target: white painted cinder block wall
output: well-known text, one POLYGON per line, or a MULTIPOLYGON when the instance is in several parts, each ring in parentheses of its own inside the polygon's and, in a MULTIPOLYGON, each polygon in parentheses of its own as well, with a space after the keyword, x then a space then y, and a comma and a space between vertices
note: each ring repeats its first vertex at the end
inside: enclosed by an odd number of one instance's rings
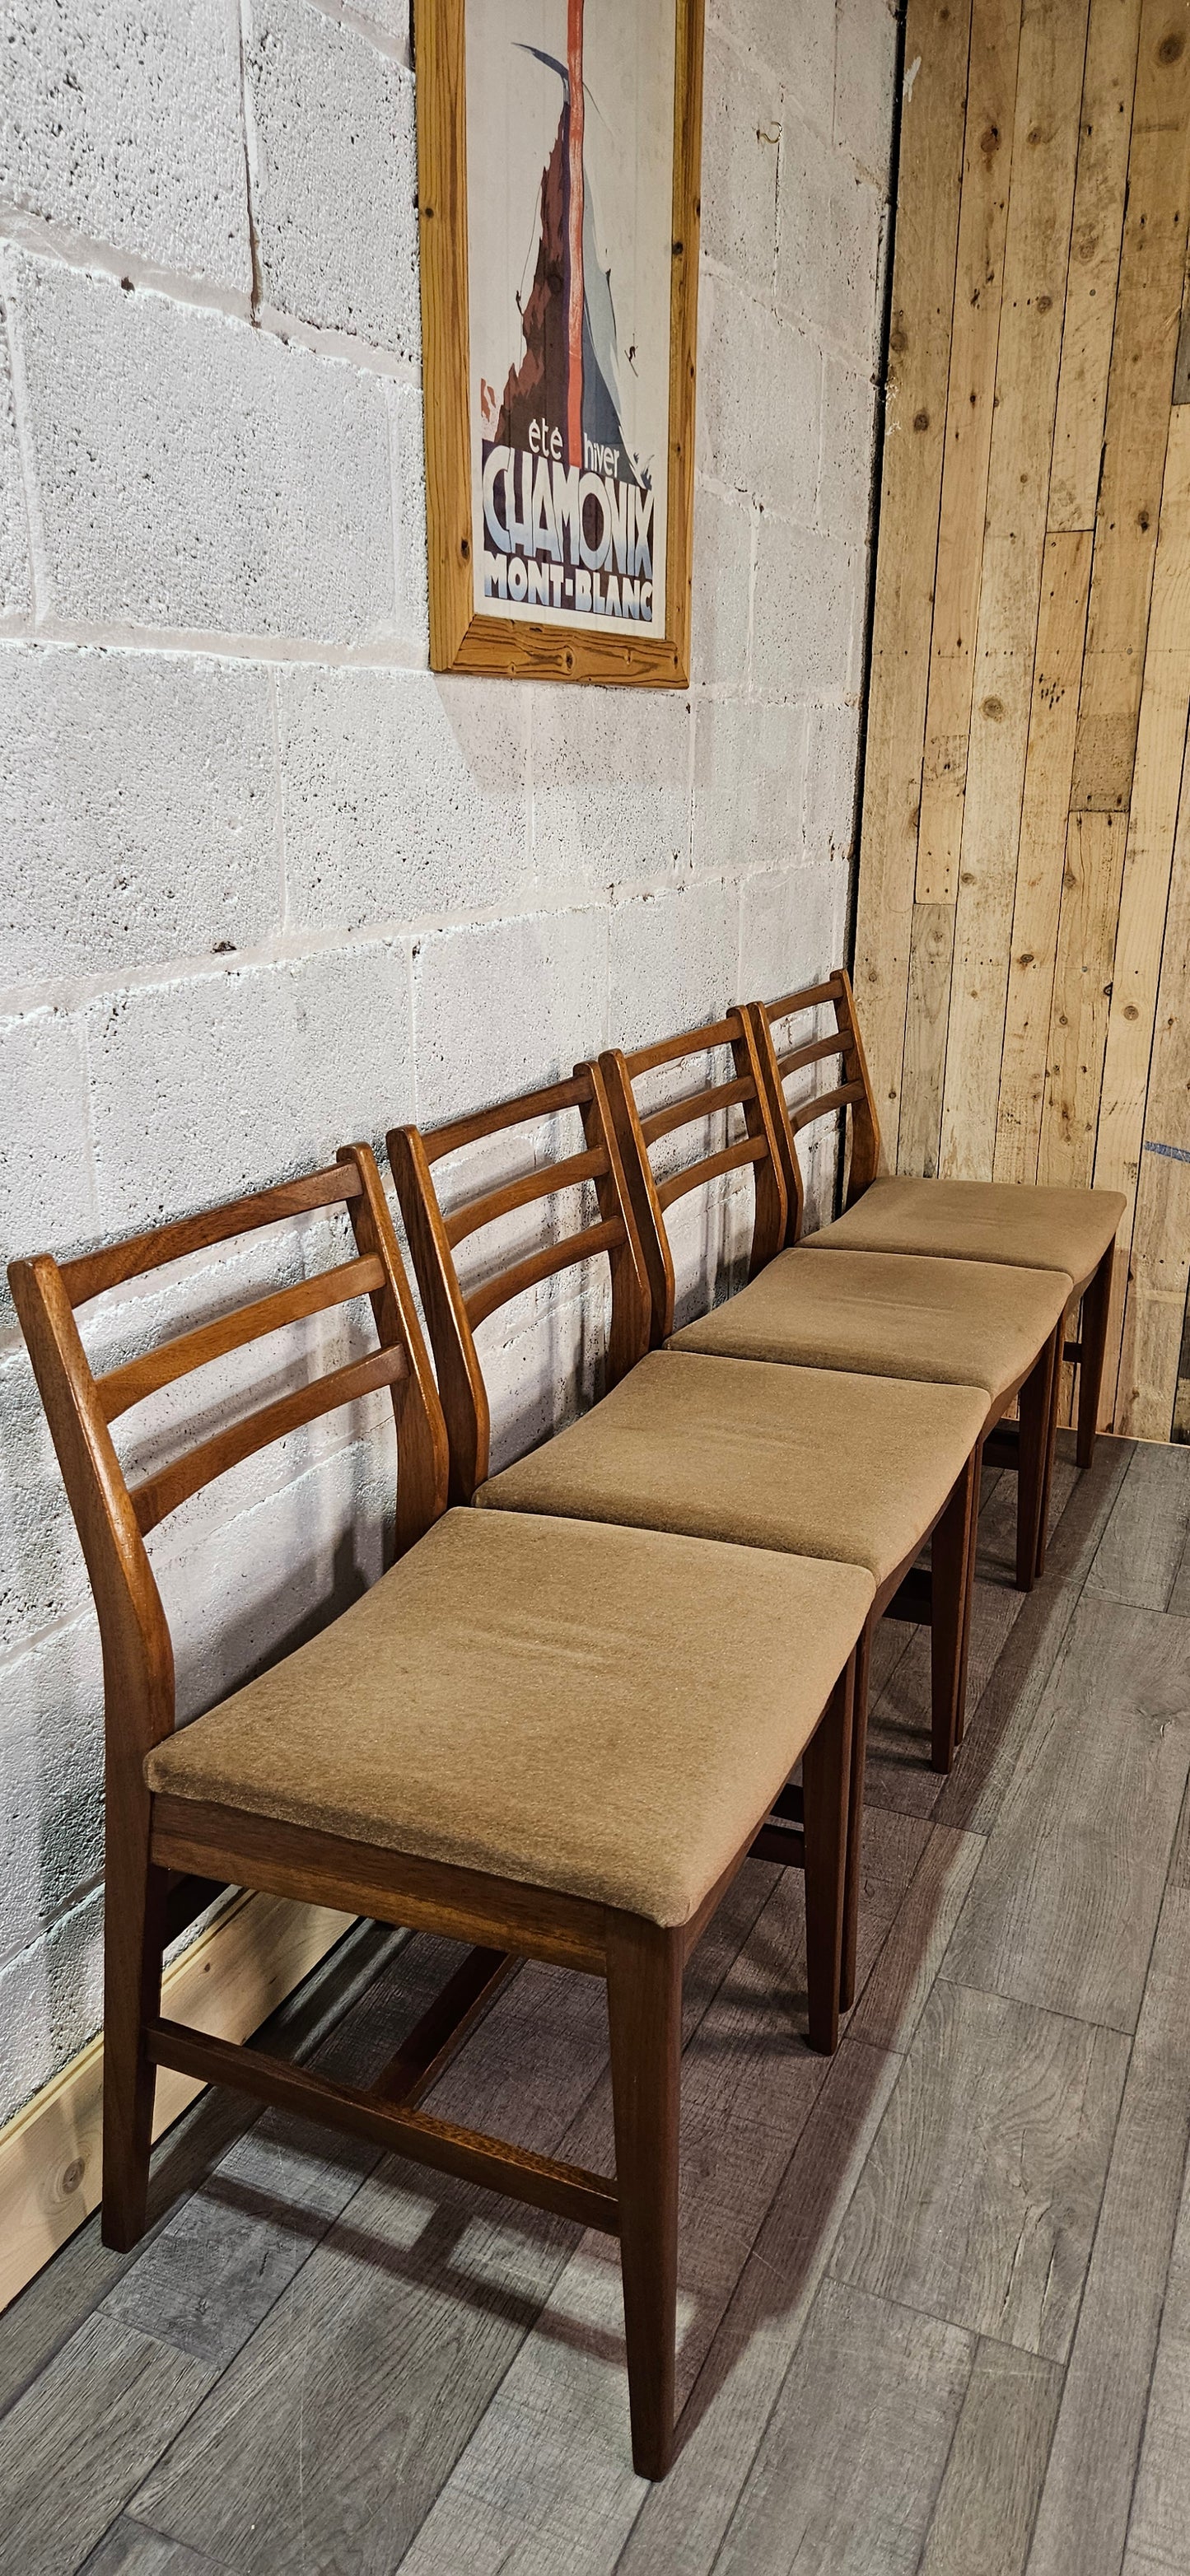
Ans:
MULTIPOLYGON (((330 1157, 339 1143, 412 1116, 428 1122, 555 1075, 612 1038, 632 1044, 828 967, 843 947, 849 885, 894 37, 885 0, 708 0, 693 687, 678 697, 441 680, 427 670, 412 54, 406 0, 124 0, 6 0, 0 130, 0 1247, 70 1253, 330 1157)), ((87 1584, 10 1304, 0 1311, 0 2120, 17 2110, 90 2035, 100 2019, 101 1688, 87 1584)), ((391 1469, 391 1423, 377 1406, 237 1470, 154 1537, 154 1562, 180 1633, 183 1706, 201 1708, 377 1572, 391 1469)), ((590 1376, 600 1317, 573 1281, 489 1328, 503 1455, 565 1416, 590 1376)), ((157 1319, 162 1330, 327 1254, 324 1229, 186 1269, 92 1317, 87 1336, 104 1362, 157 1319)), ((729 1209, 688 1246, 712 1289, 731 1245, 729 1209)), ((124 1444, 145 1458, 179 1411, 173 1402, 124 1444)), ((328 1365, 336 1340, 325 1328, 290 1366, 328 1365)))

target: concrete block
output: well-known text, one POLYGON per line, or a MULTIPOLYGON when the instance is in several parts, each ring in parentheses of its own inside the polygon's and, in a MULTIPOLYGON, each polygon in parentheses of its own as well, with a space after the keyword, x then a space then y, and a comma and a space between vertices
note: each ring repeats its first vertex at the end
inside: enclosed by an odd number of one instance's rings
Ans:
POLYGON ((2 305, 0 305, 0 615, 28 615, 32 605, 28 543, 27 518, 2 305))
POLYGON ((396 615, 399 631, 411 639, 428 655, 428 604, 423 405, 420 387, 385 379, 384 396, 388 416, 394 533, 396 615))
MULTIPOLYGON (((0 1142, 0 1273, 12 1257, 50 1249, 64 1258, 95 1241, 97 1216, 89 1132, 85 1064, 79 1023, 48 1005, 25 1012, 0 1015, 0 1101, 4 1103, 0 1142)), ((0 1327, 12 1322, 13 1312, 6 1279, 0 1275, 0 1327)))
POLYGON ((607 1043, 607 911, 594 908, 563 913, 535 913, 507 921, 439 931, 422 938, 415 950, 413 984, 416 1035, 417 1119, 427 1126, 558 1079, 607 1043))
POLYGON ((10 1329, 0 1360, 0 1655, 9 1652, 80 1606, 89 1598, 86 1570, 29 1359, 19 1332, 10 1329))
POLYGON ((781 320, 770 305, 708 270, 700 285, 700 340, 709 357, 703 368, 699 391, 699 464, 704 473, 810 525, 814 522, 820 434, 822 360, 816 341, 796 324, 781 320))
POLYGON ((0 2126, 7 2122, 86 2045, 98 2029, 102 2015, 102 1890, 95 1890, 0 1967, 0 2025, 5 2031, 5 2048, 0 2061, 0 2126))
POLYGON ((613 906, 611 917, 609 1018, 613 1042, 630 1050, 717 1017, 737 995, 738 943, 738 887, 734 880, 719 876, 687 883, 676 890, 627 899, 613 906))
POLYGON ((836 37, 834 119, 834 140, 883 191, 888 179, 893 113, 896 54, 896 13, 886 0, 836 0, 836 37))
POLYGON ((719 702, 703 699, 697 703, 695 720, 694 863, 700 874, 722 869, 738 873, 760 864, 775 866, 795 864, 800 856, 807 719, 804 708, 739 700, 719 702))
POLYGON ((808 747, 802 839, 807 860, 813 862, 828 858, 846 864, 851 860, 855 833, 855 791, 859 744, 859 710, 855 703, 837 703, 810 709, 808 716, 808 747))
POLYGON ((688 863, 690 840, 690 701, 682 695, 664 692, 540 687, 532 692, 532 792, 535 873, 543 889, 574 883, 607 889, 665 879, 688 863))
POLYGON ((814 697, 853 686, 853 659, 858 652, 857 629, 862 609, 863 553, 836 540, 809 533, 766 515, 760 520, 753 616, 752 674, 755 686, 791 697, 814 697))
POLYGON ((381 1138, 387 1123, 410 1112, 407 968, 403 951, 388 941, 317 951, 303 960, 199 974, 102 998, 86 1011, 99 1206, 105 1233, 133 1230, 333 1159, 337 1146, 358 1137, 381 1138))
POLYGON ((726 683, 742 688, 748 679, 751 606, 753 526, 750 506, 742 500, 729 499, 700 482, 696 487, 694 517, 691 679, 696 683, 726 683))
POLYGON ((529 692, 504 692, 504 722, 494 726, 491 683, 426 674, 289 666, 279 678, 288 916, 297 923, 358 928, 369 922, 407 922, 504 903, 524 886, 529 871, 526 766, 529 692))
POLYGON ((784 137, 781 161, 781 193, 776 288, 778 307, 811 326, 824 343, 850 353, 869 369, 874 361, 883 192, 859 173, 850 158, 830 145, 815 129, 791 120, 784 137))
POLYGON ((777 182, 782 120, 780 81, 761 61, 746 59, 722 40, 712 22, 706 33, 701 193, 703 253, 758 292, 771 292, 777 244, 777 182))
POLYGON ((822 979, 841 961, 846 923, 847 877, 844 869, 810 865, 755 874, 745 880, 741 891, 740 992, 744 999, 767 999, 822 979))
POLYGON ((239 34, 236 11, 217 0, 61 0, 51 8, 32 0, 12 0, 6 15, 4 108, 0 128, 0 165, 9 202, 78 232, 186 274, 224 281, 247 293, 252 283, 239 92, 239 34))
POLYGON ((97 1624, 89 1615, 37 1643, 28 1653, 6 1660, 0 1681, 0 1959, 9 1959, 101 1876, 103 1867, 103 1683, 97 1624))
POLYGON ((49 606, 60 614, 98 621, 359 643, 396 635, 386 402, 381 381, 210 312, 174 307, 155 294, 124 294, 115 283, 8 254, 28 383, 30 430, 45 538, 49 606))
POLYGON ((875 391, 870 372, 828 352, 824 360, 821 453, 816 515, 817 526, 854 544, 867 537, 872 513, 875 409, 875 391))
POLYGON ((276 799, 268 675, 260 666, 196 657, 13 645, 0 650, 0 987, 254 945, 279 925, 276 799))
POLYGON ((254 218, 265 302, 313 324, 341 329, 411 360, 420 357, 414 98, 413 76, 349 24, 337 24, 299 0, 250 0, 245 50, 254 218))
POLYGON ((713 20, 734 43, 777 79, 803 114, 830 131, 835 53, 835 12, 832 0, 744 0, 713 0, 713 20))
POLYGON ((403 47, 408 60, 410 48, 411 0, 321 0, 328 15, 358 22, 389 43, 403 47))

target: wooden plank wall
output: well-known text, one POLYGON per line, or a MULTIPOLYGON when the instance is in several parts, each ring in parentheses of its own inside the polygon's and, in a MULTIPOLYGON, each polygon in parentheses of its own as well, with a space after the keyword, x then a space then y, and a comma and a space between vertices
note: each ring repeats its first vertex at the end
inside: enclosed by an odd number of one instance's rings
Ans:
POLYGON ((890 1167, 912 1174, 1117 1186, 1127 1194, 1102 1418, 1130 1436, 1190 1438, 1190 799, 1190 297, 1187 293, 1187 215, 1190 204, 1190 0, 908 0, 904 109, 855 966, 890 1167))

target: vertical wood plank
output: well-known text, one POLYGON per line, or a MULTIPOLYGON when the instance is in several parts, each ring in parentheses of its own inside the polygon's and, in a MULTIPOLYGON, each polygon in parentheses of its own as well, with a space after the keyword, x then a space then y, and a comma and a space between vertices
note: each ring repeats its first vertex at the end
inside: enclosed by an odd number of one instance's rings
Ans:
POLYGON ((1092 538, 1089 530, 1051 534, 1046 539, 1029 726, 1001 1064, 994 1169, 996 1181, 1035 1182, 1046 1085, 1047 1048, 1066 845, 1068 810, 1091 566, 1092 538))
POLYGON ((1184 272, 1190 171, 1190 0, 1143 0, 1129 169, 1128 202, 1121 259, 1087 640, 1071 803, 1079 809, 1127 810, 1131 788, 1184 272))
POLYGON ((953 307, 971 0, 909 0, 904 57, 914 77, 904 99, 867 748, 854 974, 880 1117, 895 1138, 899 1109, 946 401, 953 307))
POLYGON ((1172 1437, 1190 1274, 1190 781, 1184 771, 1159 991, 1131 1249, 1130 1274, 1117 1397, 1117 1417, 1132 1437, 1162 1440, 1172 1437))
POLYGON ((1114 1398, 1159 980, 1190 703, 1190 407, 1175 409, 1171 417, 1150 614, 1134 789, 1129 819, 1094 1169, 1095 1185, 1121 1189, 1131 1203, 1120 1228, 1105 1380, 1107 1407, 1114 1398))
POLYGON ((1090 530, 1095 523, 1124 218, 1141 0, 1091 0, 1081 116, 1081 129, 1050 488, 1049 525, 1053 531, 1090 530))
POLYGON ((982 557, 974 536, 986 507, 1011 171, 1021 0, 978 0, 972 19, 962 184, 916 877, 917 904, 953 903, 957 887, 982 557))
POLYGON ((1037 1174, 1041 1183, 1071 1187, 1089 1186, 1092 1174, 1126 833, 1124 817, 1109 813, 1073 813, 1069 819, 1049 1041, 1049 1071, 1037 1174))
POLYGON ((957 913, 942 1129, 941 1167, 948 1176, 989 1178, 993 1168, 1002 1035, 1043 558, 1047 503, 1085 52, 1086 10, 1081 0, 1031 0, 1022 17, 1010 201, 957 913))
POLYGON ((900 1172, 929 1178, 937 1175, 955 916, 953 902, 917 902, 913 911, 901 1113, 897 1166, 900 1172))

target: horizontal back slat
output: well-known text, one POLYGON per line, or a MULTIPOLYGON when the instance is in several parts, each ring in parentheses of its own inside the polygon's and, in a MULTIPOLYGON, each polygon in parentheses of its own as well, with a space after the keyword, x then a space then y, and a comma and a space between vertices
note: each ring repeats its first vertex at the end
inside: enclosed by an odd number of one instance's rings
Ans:
POLYGON ((104 1415, 109 1423, 156 1391, 229 1352, 318 1313, 384 1287, 384 1266, 376 1255, 368 1255, 273 1294, 163 1344, 95 1381, 104 1415))
POLYGON ((675 1173, 656 1185, 658 1203, 663 1211, 693 1189, 731 1170, 762 1162, 767 1158, 768 1146, 762 1137, 744 1139, 675 1173))
POLYGON ((409 1374, 409 1363, 403 1347, 383 1348, 319 1378, 264 1407, 217 1434, 130 1491, 140 1531, 145 1534, 195 1492, 259 1450, 323 1414, 381 1388, 393 1386, 409 1374))
POLYGON ((421 1131, 426 1160, 432 1164, 443 1156, 492 1135, 565 1109, 584 1106, 590 1094, 583 1078, 572 1077, 558 1083, 474 1113, 430 1131, 421 1131))
POLYGON ((734 1105, 748 1101, 755 1095, 755 1085, 750 1075, 705 1088, 641 1119, 641 1132, 646 1144, 650 1144, 679 1128, 734 1105))
POLYGON ((841 1056, 845 1050, 846 1040, 843 1031, 835 1030, 825 1037, 779 1054, 776 1059, 779 1071, 783 1078, 831 1056, 841 1056))
POLYGON ((736 1041, 740 1034, 739 1013, 734 1011, 721 1020, 625 1054, 624 1060, 630 1077, 634 1080, 640 1075, 696 1054, 708 1052, 736 1041))
POLYGON ((864 1089, 862 1083, 852 1082, 815 1096, 789 1113, 789 1124, 795 1135, 822 1117, 864 1100, 864 1089))
POLYGON ((244 1233, 323 1207, 356 1199, 361 1193, 358 1171, 351 1164, 340 1164, 147 1232, 59 1266, 71 1307, 75 1308, 112 1287, 244 1233))
POLYGON ((844 993, 841 975, 837 972, 827 980, 811 987, 789 993, 761 1006, 771 1025, 802 1012, 840 999, 844 993))
POLYGON ((600 1146, 540 1168, 463 1205, 444 1218, 447 1240, 452 1249, 467 1237, 507 1213, 583 1181, 602 1177, 609 1168, 606 1151, 600 1146))
POLYGON ((551 1244, 501 1272, 468 1295, 464 1301, 468 1321, 473 1330, 497 1308, 548 1277, 587 1258, 624 1244, 627 1238, 623 1220, 617 1217, 551 1244))

